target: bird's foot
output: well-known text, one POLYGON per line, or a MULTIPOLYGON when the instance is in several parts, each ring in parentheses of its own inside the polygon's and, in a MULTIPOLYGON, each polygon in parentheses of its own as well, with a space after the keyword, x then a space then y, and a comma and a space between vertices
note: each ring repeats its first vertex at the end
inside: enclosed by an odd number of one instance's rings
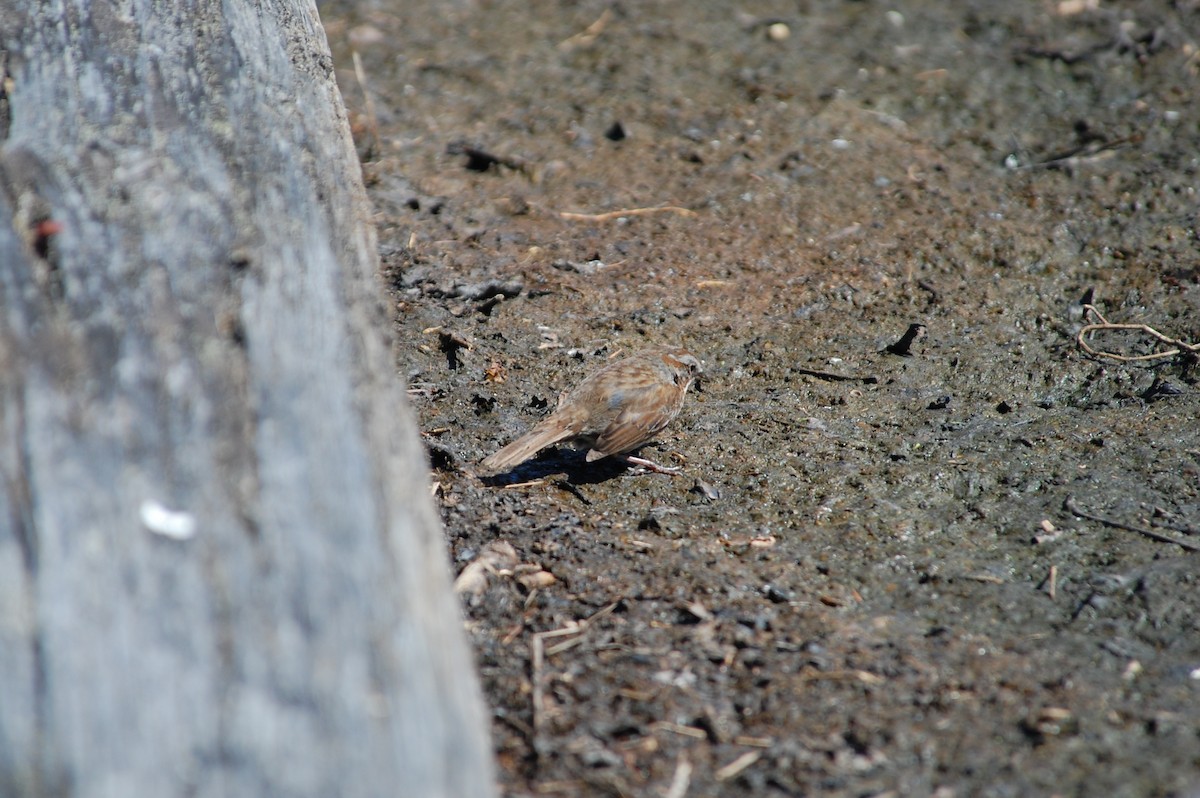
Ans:
POLYGON ((670 475, 677 475, 683 472, 682 467, 675 467, 663 466, 645 458, 629 455, 622 456, 627 464, 644 470, 649 472, 670 475))

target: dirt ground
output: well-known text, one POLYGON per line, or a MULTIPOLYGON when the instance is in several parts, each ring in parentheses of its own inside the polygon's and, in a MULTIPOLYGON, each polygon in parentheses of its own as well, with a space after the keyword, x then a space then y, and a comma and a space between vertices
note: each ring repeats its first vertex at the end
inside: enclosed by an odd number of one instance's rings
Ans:
POLYGON ((434 478, 487 697, 505 795, 724 796, 1200 796, 1200 392, 1194 347, 1200 340, 1200 2, 936 2, 810 1, 788 3, 410 2, 323 5, 322 10, 374 202, 402 372, 430 449, 434 478), (613 356, 658 343, 682 343, 704 360, 707 375, 674 424, 642 453, 683 467, 683 475, 636 474, 560 447, 492 481, 476 476, 475 464, 551 410, 559 393, 613 356), (1171 345, 1144 329, 1095 331, 1089 345, 1128 356, 1179 352, 1137 362, 1088 354, 1076 340, 1091 305, 1111 323, 1143 324, 1193 347, 1171 345), (914 323, 925 330, 902 355, 894 346, 914 323))

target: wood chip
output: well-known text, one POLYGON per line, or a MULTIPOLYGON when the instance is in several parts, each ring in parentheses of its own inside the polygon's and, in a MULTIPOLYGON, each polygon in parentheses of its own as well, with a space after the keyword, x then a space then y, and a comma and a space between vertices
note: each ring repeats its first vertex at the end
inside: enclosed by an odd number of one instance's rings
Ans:
POLYGON ((672 733, 697 739, 706 739, 708 735, 707 731, 701 728, 682 725, 664 721, 655 722, 651 727, 652 730, 659 730, 668 731, 672 733))
POLYGON ((717 770, 714 774, 714 778, 718 781, 726 781, 733 778, 758 761, 762 755, 762 751, 750 751, 740 756, 728 764, 717 770))
POLYGON ((753 747, 764 748, 770 748, 774 743, 773 738, 763 737, 738 736, 734 740, 734 744, 753 747))
POLYGON ((681 754, 678 759, 674 775, 671 783, 669 787, 663 794, 664 798, 684 798, 690 785, 690 777, 693 769, 689 760, 681 754))

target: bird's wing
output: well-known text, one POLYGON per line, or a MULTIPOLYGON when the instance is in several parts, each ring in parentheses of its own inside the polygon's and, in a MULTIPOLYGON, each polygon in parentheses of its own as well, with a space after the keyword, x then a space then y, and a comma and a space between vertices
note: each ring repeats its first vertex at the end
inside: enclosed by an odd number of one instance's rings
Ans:
POLYGON ((597 437, 588 458, 592 460, 608 455, 627 452, 647 442, 669 423, 677 410, 678 388, 671 383, 647 389, 630 398, 617 416, 597 437))

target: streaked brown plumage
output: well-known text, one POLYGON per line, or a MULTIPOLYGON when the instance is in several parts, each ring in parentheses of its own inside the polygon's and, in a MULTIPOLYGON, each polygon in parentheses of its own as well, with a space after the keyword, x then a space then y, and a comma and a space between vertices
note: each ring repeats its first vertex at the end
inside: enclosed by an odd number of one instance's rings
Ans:
MULTIPOLYGON (((526 434, 483 460, 480 467, 490 472, 515 467, 549 446, 565 440, 581 441, 590 447, 585 459, 590 462, 612 455, 622 455, 645 444, 661 431, 680 411, 688 388, 702 371, 700 361, 686 349, 668 346, 649 349, 610 364, 589 376, 573 390, 561 396, 557 409, 526 434)), ((634 462, 668 472, 671 471, 634 457, 634 462)))

